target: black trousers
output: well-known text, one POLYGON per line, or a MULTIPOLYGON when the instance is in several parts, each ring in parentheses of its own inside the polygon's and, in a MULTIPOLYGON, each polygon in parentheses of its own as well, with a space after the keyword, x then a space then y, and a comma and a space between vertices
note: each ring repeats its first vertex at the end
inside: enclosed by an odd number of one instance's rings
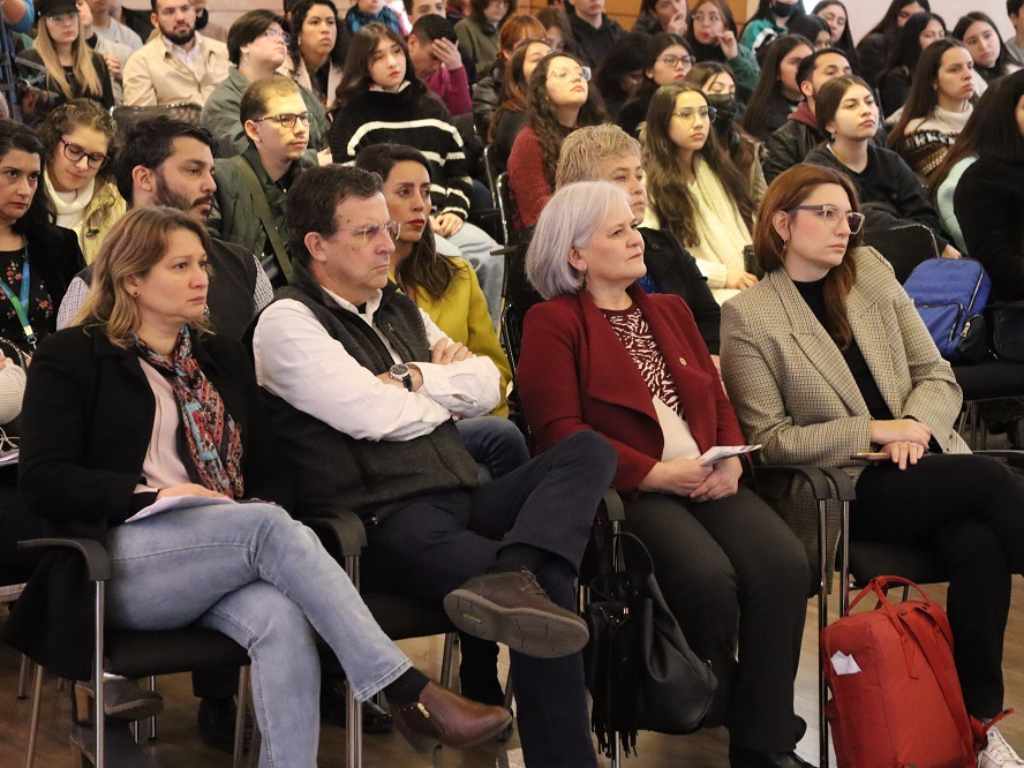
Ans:
MULTIPOLYGON (((573 435, 514 471, 473 491, 460 491, 428 495, 390 512, 381 523, 368 529, 369 546, 365 563, 369 580, 398 592, 436 601, 494 564, 500 549, 510 544, 526 544, 553 555, 536 575, 552 600, 570 610, 576 607, 575 579, 590 533, 598 504, 613 479, 618 459, 610 444, 594 432, 584 432, 573 435)), ((511 669, 517 704, 519 728, 526 765, 547 768, 593 768, 596 764, 590 733, 582 659, 579 654, 558 659, 536 659, 512 652, 511 669)))
POLYGON ((1002 657, 1004 636, 1011 597, 1011 573, 1024 573, 1024 478, 1002 463, 987 457, 968 455, 929 455, 903 472, 890 463, 865 469, 856 486, 857 500, 851 520, 851 541, 866 540, 915 546, 932 550, 948 569, 949 581, 947 611, 955 641, 954 654, 968 712, 978 718, 992 717, 1003 709, 1002 657))
POLYGON ((764 752, 792 751, 803 727, 794 712, 794 687, 806 610, 809 567, 803 547, 779 516, 751 491, 743 487, 732 497, 700 503, 664 494, 645 493, 626 505, 627 528, 643 540, 652 555, 659 584, 690 645, 699 656, 710 661, 720 686, 704 725, 729 725, 731 745, 764 752))

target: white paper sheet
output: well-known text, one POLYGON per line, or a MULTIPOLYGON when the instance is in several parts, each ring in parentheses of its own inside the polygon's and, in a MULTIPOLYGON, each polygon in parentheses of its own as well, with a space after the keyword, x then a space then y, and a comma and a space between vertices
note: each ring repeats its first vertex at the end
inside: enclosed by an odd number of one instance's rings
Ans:
POLYGON ((172 496, 160 499, 142 509, 134 515, 127 519, 126 522, 134 522, 171 510, 181 508, 191 508, 230 503, 238 503, 233 500, 225 498, 215 498, 203 496, 172 496))
POLYGON ((712 465, 724 459, 749 453, 759 450, 763 446, 759 445, 721 446, 715 446, 711 448, 699 457, 698 461, 704 465, 712 465))

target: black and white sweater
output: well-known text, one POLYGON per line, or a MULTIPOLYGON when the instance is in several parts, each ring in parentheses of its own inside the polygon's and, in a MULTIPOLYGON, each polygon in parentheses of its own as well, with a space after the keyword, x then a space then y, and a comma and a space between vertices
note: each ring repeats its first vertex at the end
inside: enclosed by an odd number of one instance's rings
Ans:
POLYGON ((470 203, 470 189, 469 166, 460 132, 451 122, 448 111, 435 96, 407 82, 402 90, 396 93, 370 89, 346 103, 335 112, 329 136, 330 149, 335 163, 352 164, 360 150, 371 145, 386 143, 405 144, 421 151, 430 164, 431 188, 435 214, 453 213, 463 219, 468 218, 470 203))

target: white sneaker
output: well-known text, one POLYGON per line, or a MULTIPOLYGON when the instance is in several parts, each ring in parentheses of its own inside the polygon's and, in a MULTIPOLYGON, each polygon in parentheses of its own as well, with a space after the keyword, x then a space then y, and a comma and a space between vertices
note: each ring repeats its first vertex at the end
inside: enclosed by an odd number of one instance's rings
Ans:
POLYGON ((980 753, 978 761, 978 768, 1024 768, 1024 760, 1011 747, 996 727, 992 727, 988 732, 988 746, 980 753))

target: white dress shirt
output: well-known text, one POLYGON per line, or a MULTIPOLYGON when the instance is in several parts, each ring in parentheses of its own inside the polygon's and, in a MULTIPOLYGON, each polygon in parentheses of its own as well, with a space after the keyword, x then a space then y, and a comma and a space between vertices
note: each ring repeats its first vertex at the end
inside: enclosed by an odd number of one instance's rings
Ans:
MULTIPOLYGON (((356 439, 406 441, 429 433, 452 417, 467 418, 488 414, 500 401, 500 373, 487 356, 473 356, 463 361, 445 365, 415 362, 424 382, 416 393, 384 382, 357 361, 340 342, 332 338, 308 308, 298 301, 284 298, 270 305, 260 316, 252 340, 258 383, 299 410, 356 439)), ((372 324, 383 295, 379 290, 361 309, 325 288, 326 295, 340 307, 355 314, 376 332, 396 363, 403 362, 380 332, 372 324)), ((448 337, 420 310, 430 348, 448 337)))

